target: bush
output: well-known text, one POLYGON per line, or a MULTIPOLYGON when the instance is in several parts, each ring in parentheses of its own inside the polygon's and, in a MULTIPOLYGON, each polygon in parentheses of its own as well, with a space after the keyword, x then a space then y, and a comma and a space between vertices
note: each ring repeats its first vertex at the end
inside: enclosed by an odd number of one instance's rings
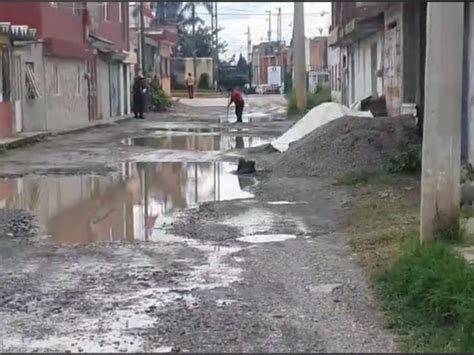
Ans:
POLYGON ((164 91, 161 87, 152 84, 151 89, 151 109, 154 111, 158 111, 165 110, 171 106, 171 97, 167 94, 164 91))
POLYGON ((422 148, 421 144, 413 144, 409 145, 398 154, 394 156, 389 158, 385 165, 385 170, 390 173, 395 174, 412 174, 421 172, 422 148))
POLYGON ((198 88, 200 89, 207 90, 211 89, 210 77, 208 73, 202 73, 200 76, 198 84, 198 88))
POLYGON ((474 272, 472 268, 451 246, 440 243, 428 243, 421 246, 418 242, 413 242, 402 247, 400 258, 391 268, 378 279, 378 288, 382 302, 390 317, 391 325, 399 330, 402 334, 406 335, 405 344, 408 352, 472 352, 474 348, 474 279, 474 272))
MULTIPOLYGON (((331 91, 329 87, 325 86, 321 86, 317 88, 315 93, 307 93, 307 110, 305 113, 315 107, 322 103, 331 101, 331 91)), ((291 115, 299 113, 297 107, 296 96, 293 90, 292 94, 287 95, 288 105, 288 114, 291 115)))

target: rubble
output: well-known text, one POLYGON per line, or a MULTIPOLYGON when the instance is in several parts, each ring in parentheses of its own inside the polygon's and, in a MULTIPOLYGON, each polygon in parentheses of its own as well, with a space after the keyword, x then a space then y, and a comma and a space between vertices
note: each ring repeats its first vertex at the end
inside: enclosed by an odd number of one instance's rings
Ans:
POLYGON ((274 165, 274 174, 282 176, 308 176, 337 177, 345 174, 363 172, 374 172, 382 170, 387 159, 406 145, 419 143, 414 122, 408 117, 380 118, 346 116, 341 118, 333 120, 312 132, 299 141, 291 145, 288 151, 281 155, 274 165))

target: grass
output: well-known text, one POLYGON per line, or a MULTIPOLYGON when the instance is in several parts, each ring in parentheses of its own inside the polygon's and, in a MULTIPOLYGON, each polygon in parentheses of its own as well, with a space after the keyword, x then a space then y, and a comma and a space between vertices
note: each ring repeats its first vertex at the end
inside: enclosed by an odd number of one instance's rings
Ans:
POLYGON ((474 269, 456 252, 456 245, 464 242, 465 235, 462 230, 450 228, 437 231, 437 242, 420 244, 418 240, 420 183, 416 176, 389 174, 364 174, 358 173, 338 179, 335 184, 347 185, 353 194, 354 206, 351 222, 351 244, 373 287, 381 306, 385 312, 387 324, 398 336, 399 350, 409 352, 472 352, 474 348, 474 269))
MULTIPOLYGON (((307 93, 307 110, 302 114, 304 114, 313 108, 324 102, 331 102, 331 91, 329 87, 323 87, 318 89, 316 93, 307 93)), ((297 107, 296 96, 294 92, 290 92, 287 96, 288 105, 287 112, 289 116, 293 116, 301 114, 297 107)))

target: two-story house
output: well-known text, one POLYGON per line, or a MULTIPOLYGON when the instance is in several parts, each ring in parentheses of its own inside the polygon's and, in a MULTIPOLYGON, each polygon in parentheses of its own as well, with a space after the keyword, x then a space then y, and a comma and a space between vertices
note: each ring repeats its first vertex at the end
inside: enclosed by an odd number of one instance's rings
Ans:
POLYGON ((130 65, 123 65, 123 59, 127 56, 128 44, 128 7, 127 3, 51 2, 0 2, 0 21, 16 25, 24 25, 37 30, 35 41, 14 43, 12 53, 13 71, 18 78, 14 80, 18 104, 15 105, 15 117, 21 123, 16 125, 18 131, 51 131, 79 127, 93 120, 115 116, 128 113, 129 107, 127 96, 130 90, 130 80, 126 77, 130 65), (33 85, 35 90, 30 90, 33 85))

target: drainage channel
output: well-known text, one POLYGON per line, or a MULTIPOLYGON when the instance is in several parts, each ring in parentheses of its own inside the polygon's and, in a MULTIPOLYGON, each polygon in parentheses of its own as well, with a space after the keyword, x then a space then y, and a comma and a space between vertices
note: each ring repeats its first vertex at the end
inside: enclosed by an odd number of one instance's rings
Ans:
POLYGON ((232 173, 236 170, 236 164, 228 162, 211 162, 188 163, 180 162, 148 163, 124 163, 120 173, 112 176, 28 176, 20 178, 0 180, 0 190, 3 196, 3 207, 11 209, 22 209, 27 210, 38 216, 40 223, 45 227, 53 242, 59 244, 87 244, 95 242, 149 240, 152 231, 172 221, 176 211, 193 207, 205 202, 253 198, 249 189, 256 181, 252 178, 238 176, 232 173))

